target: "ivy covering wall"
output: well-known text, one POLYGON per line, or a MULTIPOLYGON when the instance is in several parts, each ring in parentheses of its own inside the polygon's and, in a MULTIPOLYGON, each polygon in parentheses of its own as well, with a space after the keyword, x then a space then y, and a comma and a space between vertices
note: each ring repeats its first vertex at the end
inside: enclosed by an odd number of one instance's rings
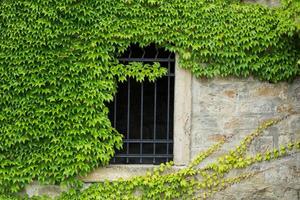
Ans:
POLYGON ((141 81, 147 78, 153 81, 167 72, 156 63, 152 66, 133 63, 127 65, 119 64, 117 58, 130 44, 135 43, 145 46, 154 43, 180 55, 181 67, 189 70, 197 77, 235 76, 242 77, 253 76, 259 79, 273 82, 290 81, 300 74, 298 62, 300 56, 299 41, 294 13, 288 1, 281 7, 273 9, 253 4, 241 4, 235 1, 213 0, 98 0, 89 1, 69 0, 22 0, 18 1, 2 0, 0 4, 0 154, 0 193, 15 192, 34 180, 49 183, 71 182, 76 176, 86 174, 96 167, 107 164, 117 148, 121 147, 123 137, 112 128, 108 116, 107 102, 112 100, 117 88, 117 82, 126 80, 129 76, 141 81))

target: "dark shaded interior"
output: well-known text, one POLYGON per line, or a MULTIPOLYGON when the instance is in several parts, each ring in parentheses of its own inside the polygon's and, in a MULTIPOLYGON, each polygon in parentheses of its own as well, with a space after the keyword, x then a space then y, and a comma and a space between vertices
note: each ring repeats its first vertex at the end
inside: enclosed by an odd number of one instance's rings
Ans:
POLYGON ((124 134, 124 139, 123 150, 116 152, 115 156, 111 161, 112 164, 159 164, 173 159, 173 121, 174 99, 174 76, 175 58, 174 54, 158 48, 152 45, 143 49, 134 44, 121 58, 120 62, 129 63, 131 58, 140 58, 142 62, 147 63, 160 62, 161 66, 168 68, 168 74, 154 82, 150 82, 146 80, 142 83, 138 82, 133 79, 129 79, 125 82, 118 84, 118 91, 114 100, 108 105, 110 110, 109 117, 113 125, 120 133, 124 134), (127 61, 122 61, 123 57, 127 61), (146 57, 146 61, 142 60, 146 57))

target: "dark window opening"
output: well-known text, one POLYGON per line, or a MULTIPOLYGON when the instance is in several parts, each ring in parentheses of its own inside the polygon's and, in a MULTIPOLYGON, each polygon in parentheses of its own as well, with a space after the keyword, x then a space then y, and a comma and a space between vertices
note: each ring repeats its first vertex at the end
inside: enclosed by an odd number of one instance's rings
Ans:
POLYGON ((124 134, 123 143, 123 149, 117 152, 110 162, 113 164, 158 164, 169 161, 173 159, 173 121, 174 99, 174 79, 175 55, 161 48, 157 48, 154 44, 141 49, 138 45, 132 45, 119 60, 125 64, 131 61, 148 63, 159 62, 161 66, 168 69, 167 75, 159 79, 154 82, 150 82, 146 80, 142 83, 138 82, 133 79, 129 79, 125 82, 118 84, 118 91, 113 102, 109 103, 109 117, 113 125, 120 133, 124 134))

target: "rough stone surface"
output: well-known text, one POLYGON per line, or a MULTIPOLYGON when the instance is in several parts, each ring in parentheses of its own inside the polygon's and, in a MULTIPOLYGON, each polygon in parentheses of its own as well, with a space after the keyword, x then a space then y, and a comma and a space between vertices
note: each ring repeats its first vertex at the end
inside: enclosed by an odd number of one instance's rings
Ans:
MULTIPOLYGON (((176 165, 187 165, 190 159, 190 140, 191 118, 191 108, 192 102, 191 104, 192 96, 191 88, 192 80, 192 76, 190 72, 179 67, 178 66, 178 59, 176 59, 175 72, 176 76, 175 77, 175 88, 174 109, 174 125, 173 129, 174 139, 174 146, 178 147, 173 149, 173 153, 174 155, 173 160, 176 165)), ((178 56, 175 57, 178 58, 178 56)))
MULTIPOLYGON (((192 118, 191 141, 191 159, 201 151, 216 143, 223 138, 228 138, 229 143, 224 145, 220 151, 213 155, 211 159, 205 160, 204 165, 212 161, 219 156, 238 145, 243 138, 257 127, 264 120, 292 114, 288 119, 264 131, 263 135, 255 140, 251 146, 248 154, 253 154, 275 148, 292 141, 300 140, 300 77, 292 83, 286 83, 272 84, 255 80, 251 78, 247 79, 239 79, 230 78, 226 79, 193 79, 192 86, 192 118)), ((300 153, 279 160, 252 166, 248 171, 263 171, 251 178, 251 179, 235 185, 216 195, 213 199, 227 199, 238 200, 255 199, 276 200, 280 199, 285 200, 300 200, 300 153)))
MULTIPOLYGON (((117 180, 120 178, 124 179, 128 179, 134 176, 140 176, 144 175, 148 172, 153 170, 155 166, 156 165, 145 165, 131 164, 129 165, 111 165, 104 167, 103 167, 96 169, 88 175, 84 177, 81 177, 81 181, 82 180, 89 183, 102 181, 109 180, 117 180)), ((171 169, 175 171, 176 171, 182 168, 179 166, 175 166, 171 169)))
POLYGON ((42 185, 37 182, 33 182, 32 184, 26 186, 25 191, 22 192, 25 192, 30 197, 42 195, 47 195, 45 196, 54 197, 52 198, 59 196, 60 193, 65 191, 68 189, 65 187, 54 185, 42 185))
POLYGON ((299 155, 299 153, 292 156, 292 159, 290 158, 281 159, 281 160, 268 163, 263 163, 253 167, 252 170, 256 169, 257 170, 268 170, 264 173, 260 173, 248 180, 238 184, 234 185, 222 192, 216 194, 213 199, 227 199, 238 200, 255 199, 278 200, 276 199, 289 200, 299 200, 300 184, 300 171, 294 168, 296 164, 297 158, 299 155))
POLYGON ((245 3, 255 3, 271 7, 276 7, 280 6, 280 0, 241 0, 245 3))

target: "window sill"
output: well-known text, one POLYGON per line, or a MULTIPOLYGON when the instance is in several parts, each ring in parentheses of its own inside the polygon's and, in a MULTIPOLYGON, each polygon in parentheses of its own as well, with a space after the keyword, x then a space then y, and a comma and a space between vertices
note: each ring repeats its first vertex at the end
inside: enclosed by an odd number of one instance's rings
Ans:
MULTIPOLYGON (((124 179, 128 179, 136 176, 140 176, 144 175, 149 171, 151 171, 156 167, 160 165, 147 165, 133 164, 130 164, 126 165, 110 165, 103 167, 98 168, 86 176, 84 177, 79 178, 86 183, 90 183, 99 182, 106 180, 110 180, 111 181, 116 180, 120 178, 124 179)), ((173 165, 172 170, 176 171, 181 169, 185 167, 186 166, 174 166, 173 165)))

